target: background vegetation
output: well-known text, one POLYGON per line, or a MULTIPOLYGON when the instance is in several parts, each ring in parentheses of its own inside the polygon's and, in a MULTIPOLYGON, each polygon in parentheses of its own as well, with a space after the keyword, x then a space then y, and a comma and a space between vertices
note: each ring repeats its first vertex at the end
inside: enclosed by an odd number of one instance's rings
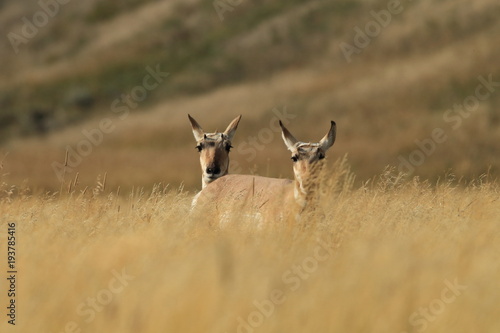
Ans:
MULTIPOLYGON (((496 90, 455 130, 442 118, 445 113, 474 93, 480 76, 499 81, 499 48, 495 38, 499 33, 499 6, 496 0, 460 1, 455 0, 402 2, 403 12, 391 17, 391 23, 348 63, 340 48, 342 42, 354 45, 356 25, 362 29, 373 19, 371 12, 387 9, 388 1, 244 1, 219 17, 211 1, 143 1, 72 2, 60 7, 59 13, 15 54, 7 36, 9 32, 20 33, 24 16, 30 19, 40 8, 36 1, 4 1, 0 17, 2 65, 0 69, 0 135, 5 172, 11 184, 20 185, 26 180, 39 189, 58 190, 59 182, 51 165, 55 161, 63 163, 67 146, 74 148, 84 139, 81 131, 94 129, 102 118, 114 118, 116 127, 71 173, 71 178, 79 171, 79 181, 90 187, 98 175, 108 172, 108 186, 115 188, 150 187, 159 182, 195 189, 200 187, 198 162, 186 114, 191 113, 209 131, 224 128, 238 113, 244 116, 234 142, 236 148, 269 126, 275 108, 298 116, 288 125, 300 139, 312 142, 322 136, 332 118, 338 122, 339 131, 333 157, 347 154, 360 181, 380 174, 387 165, 399 165, 398 156, 408 157, 418 147, 414 141, 430 138, 434 128, 443 128, 448 138, 415 171, 415 175, 435 179, 450 169, 458 175, 472 178, 486 172, 497 175, 500 162, 499 95, 496 90), (171 74, 122 120, 117 120, 112 110, 112 102, 142 83, 148 66, 171 74)), ((291 177, 288 153, 277 135, 253 158, 234 150, 231 159, 239 165, 238 171, 273 176, 291 177)))

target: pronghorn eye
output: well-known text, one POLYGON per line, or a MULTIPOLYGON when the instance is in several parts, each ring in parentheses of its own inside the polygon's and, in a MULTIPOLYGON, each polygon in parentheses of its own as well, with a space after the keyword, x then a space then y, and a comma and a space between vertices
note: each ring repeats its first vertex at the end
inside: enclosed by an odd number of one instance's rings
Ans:
POLYGON ((202 146, 201 145, 197 145, 195 148, 199 151, 197 152, 201 152, 202 150, 202 146))
POLYGON ((324 159, 325 157, 325 155, 324 154, 320 154, 318 158, 320 160, 324 159))
POLYGON ((226 151, 229 152, 230 152, 231 148, 232 148, 234 147, 229 144, 228 143, 225 147, 226 151))
POLYGON ((296 155, 292 156, 291 158, 293 162, 297 162, 298 160, 298 156, 296 155))

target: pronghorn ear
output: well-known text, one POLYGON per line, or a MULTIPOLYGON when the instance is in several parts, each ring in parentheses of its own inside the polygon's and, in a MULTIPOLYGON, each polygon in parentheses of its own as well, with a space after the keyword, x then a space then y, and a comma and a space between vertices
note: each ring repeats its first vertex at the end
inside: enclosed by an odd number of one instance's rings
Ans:
POLYGON ((204 137, 204 132, 200 125, 198 124, 194 118, 192 118, 188 113, 188 117, 189 119, 191 124, 194 137, 197 142, 203 139, 204 137))
POLYGON ((335 121, 331 121, 331 127, 329 131, 323 138, 319 143, 320 144, 322 149, 326 152, 334 143, 336 138, 336 125, 335 121))
POLYGON ((286 145, 289 150, 293 150, 295 147, 295 145, 298 141, 288 130, 282 123, 280 119, 279 124, 282 130, 282 137, 286 145))
POLYGON ((236 131, 240 120, 242 116, 240 115, 231 122, 228 126, 223 134, 228 137, 228 140, 231 141, 236 131))

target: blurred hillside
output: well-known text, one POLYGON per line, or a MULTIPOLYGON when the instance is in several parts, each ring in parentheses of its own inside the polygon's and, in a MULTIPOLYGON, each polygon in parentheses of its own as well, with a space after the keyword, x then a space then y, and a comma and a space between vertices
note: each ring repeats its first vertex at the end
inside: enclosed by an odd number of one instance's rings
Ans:
POLYGON ((473 177, 489 171, 497 177, 500 168, 500 45, 500 3, 496 0, 400 1, 357 0, 315 1, 240 1, 181 1, 125 0, 71 2, 61 5, 54 1, 22 1, 0 1, 0 58, 0 139, 2 143, 3 182, 19 185, 26 179, 30 185, 43 189, 58 190, 60 186, 56 165, 64 163, 66 151, 85 150, 64 173, 66 181, 79 173, 79 183, 91 185, 107 171, 107 185, 112 188, 149 186, 156 182, 183 184, 190 189, 200 187, 199 163, 186 113, 192 114, 207 131, 222 130, 237 114, 244 114, 233 144, 232 161, 235 171, 280 177, 292 177, 289 153, 270 123, 278 115, 289 114, 289 129, 302 141, 317 141, 327 132, 329 119, 338 123, 338 140, 329 155, 331 160, 348 153, 354 173, 362 180, 379 174, 388 164, 432 180, 451 170, 459 176, 473 177), (108 120, 106 130, 98 129, 104 118, 108 120))

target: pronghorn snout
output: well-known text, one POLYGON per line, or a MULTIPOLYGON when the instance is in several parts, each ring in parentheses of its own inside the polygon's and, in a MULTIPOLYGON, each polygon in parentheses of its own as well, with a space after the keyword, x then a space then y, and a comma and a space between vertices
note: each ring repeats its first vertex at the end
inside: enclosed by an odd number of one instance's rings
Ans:
POLYGON ((212 167, 207 167, 205 171, 207 175, 216 175, 220 174, 221 170, 220 167, 216 166, 210 166, 212 167))

